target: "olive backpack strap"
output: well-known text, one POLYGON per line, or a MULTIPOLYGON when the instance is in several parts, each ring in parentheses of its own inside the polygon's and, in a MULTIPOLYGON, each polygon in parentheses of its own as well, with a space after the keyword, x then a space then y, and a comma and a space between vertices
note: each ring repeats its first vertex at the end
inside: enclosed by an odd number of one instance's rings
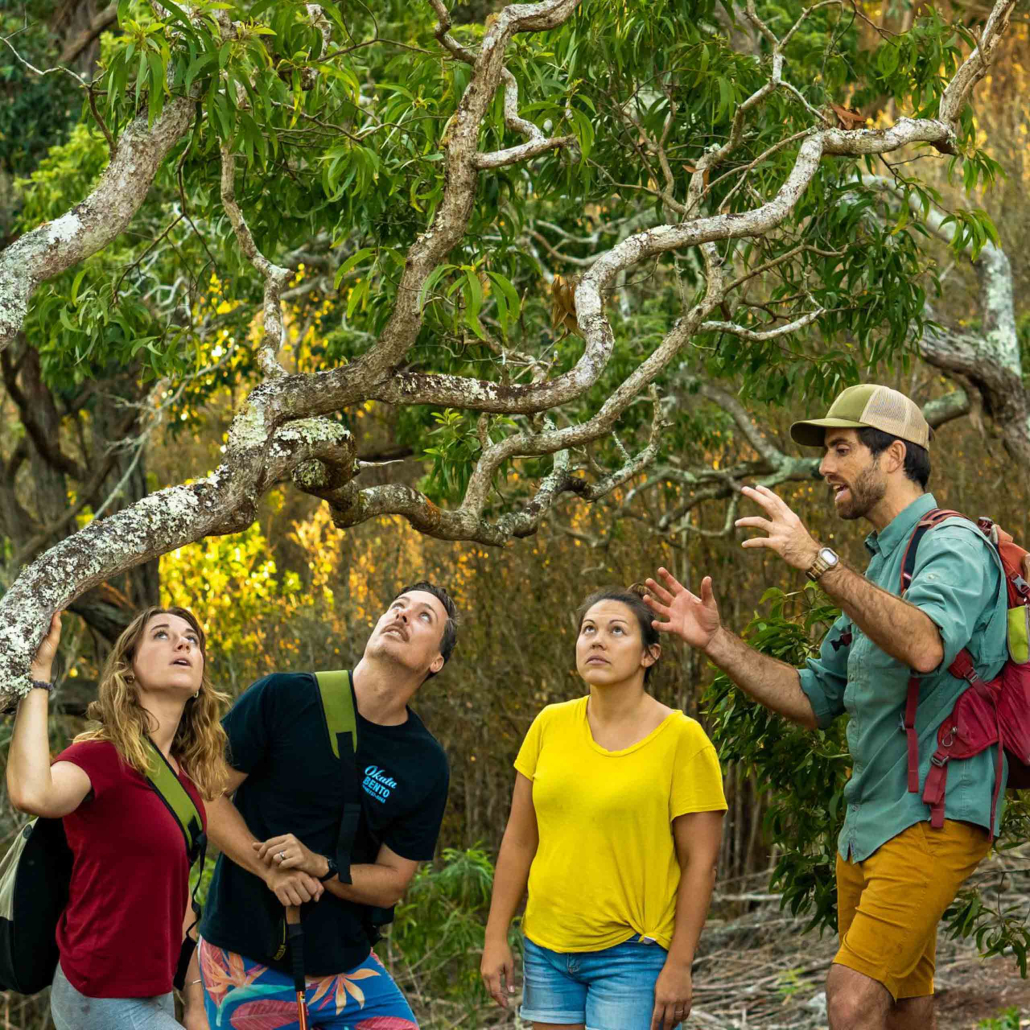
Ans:
POLYGON ((334 754, 340 763, 344 797, 337 847, 336 859, 340 882, 348 884, 352 882, 351 872, 352 850, 357 833, 361 814, 360 783, 357 768, 357 748, 358 744, 357 723, 350 673, 344 670, 317 673, 316 677, 330 743, 334 754))
POLYGON ((206 854, 207 841, 200 812, 177 775, 155 744, 148 738, 151 751, 147 779, 177 823, 183 835, 189 865, 199 860, 199 870, 191 896, 191 905, 195 919, 184 936, 173 984, 179 990, 183 989, 186 973, 197 942, 189 935, 199 921, 201 909, 197 896, 201 881, 206 854))

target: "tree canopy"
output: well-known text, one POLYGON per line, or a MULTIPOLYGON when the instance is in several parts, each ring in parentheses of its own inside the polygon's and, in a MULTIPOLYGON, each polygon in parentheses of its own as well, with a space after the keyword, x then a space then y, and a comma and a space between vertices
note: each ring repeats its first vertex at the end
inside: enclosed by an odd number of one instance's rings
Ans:
MULTIPOLYGON (((925 8, 900 31, 884 29, 858 3, 745 4, 568 0, 486 7, 461 25, 442 3, 120 2, 92 78, 56 66, 45 75, 82 95, 82 112, 28 172, 20 153, 17 224, 0 256, 0 345, 5 384, 25 430, 8 438, 0 505, 15 578, 1 600, 3 690, 18 693, 48 612, 76 601, 98 624, 110 616, 102 585, 188 542, 247 528, 265 492, 283 481, 327 501, 337 527, 398 513, 427 535, 493 545, 533 533, 564 494, 595 501, 622 487, 674 489, 679 499, 658 520, 678 525, 700 500, 730 496, 746 476, 773 482, 813 475, 812 462, 786 456, 747 410, 803 396, 817 404, 874 366, 926 356, 965 379, 926 408, 935 424, 994 397, 1012 453, 1027 455, 1030 421, 1004 255, 991 220, 973 205, 950 211, 917 160, 936 157, 973 192, 999 174, 973 118, 972 95, 1002 45, 1016 0, 976 15, 925 8), (146 483, 143 448, 154 433, 188 433, 226 393, 233 408, 218 469, 190 468, 181 484, 146 483), (952 333, 934 317, 942 282, 926 245, 935 235, 983 269, 986 334, 952 333), (425 455, 422 479, 393 478, 385 455, 363 453, 359 418, 374 410, 390 420, 398 446, 425 455), (736 441, 737 463, 717 468, 706 456, 720 439, 736 441)), ((8 72, 34 84, 41 72, 11 37, 8 72)))

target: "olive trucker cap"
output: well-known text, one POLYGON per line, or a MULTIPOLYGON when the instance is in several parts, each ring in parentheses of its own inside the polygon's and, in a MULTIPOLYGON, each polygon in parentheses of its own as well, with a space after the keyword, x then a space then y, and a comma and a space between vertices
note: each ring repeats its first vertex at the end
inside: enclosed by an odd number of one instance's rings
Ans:
POLYGON ((863 384, 847 388, 835 399, 824 418, 794 422, 790 430, 792 439, 801 446, 823 447, 826 428, 875 428, 925 448, 929 447, 930 428, 918 405, 900 392, 885 386, 873 384, 863 384))

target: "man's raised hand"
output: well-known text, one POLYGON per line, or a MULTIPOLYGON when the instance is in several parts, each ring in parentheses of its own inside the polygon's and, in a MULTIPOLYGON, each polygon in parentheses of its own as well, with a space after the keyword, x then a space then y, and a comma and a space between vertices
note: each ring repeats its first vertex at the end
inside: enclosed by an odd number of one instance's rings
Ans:
POLYGON ((764 486, 742 488, 742 494, 762 507, 768 517, 750 516, 737 519, 734 526, 760 529, 767 533, 767 537, 752 537, 742 542, 743 547, 767 547, 772 549, 789 564, 800 570, 808 570, 816 558, 821 547, 810 535, 798 516, 776 493, 764 486))
POLYGON ((675 633, 691 646, 702 650, 706 649, 721 626, 721 620, 714 596, 711 577, 706 577, 702 580, 700 598, 690 592, 665 568, 659 568, 658 573, 665 585, 661 585, 653 579, 646 579, 646 585, 651 594, 644 596, 644 601, 655 614, 666 621, 653 620, 653 626, 660 631, 675 633))

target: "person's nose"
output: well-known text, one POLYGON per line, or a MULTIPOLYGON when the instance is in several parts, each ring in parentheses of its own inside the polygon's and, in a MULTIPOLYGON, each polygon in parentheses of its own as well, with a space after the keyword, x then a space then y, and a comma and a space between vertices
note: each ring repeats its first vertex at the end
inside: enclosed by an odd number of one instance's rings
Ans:
POLYGON ((192 642, 187 636, 180 636, 175 643, 175 650, 184 650, 188 652, 192 649, 192 642))
POLYGON ((834 467, 831 457, 830 452, 826 452, 821 459, 819 466, 819 473, 824 478, 833 471, 834 467))

